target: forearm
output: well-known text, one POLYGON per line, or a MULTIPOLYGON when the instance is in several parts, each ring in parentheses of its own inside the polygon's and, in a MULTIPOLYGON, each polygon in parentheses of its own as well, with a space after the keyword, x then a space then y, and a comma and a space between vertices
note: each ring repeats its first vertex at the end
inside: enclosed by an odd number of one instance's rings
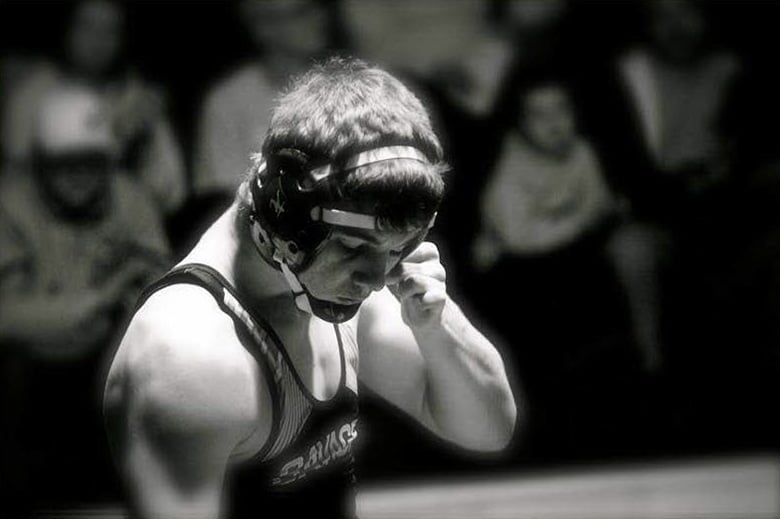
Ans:
POLYGON ((502 358, 494 346, 473 326, 454 302, 448 298, 442 313, 440 322, 413 330, 426 363, 426 386, 423 404, 423 412, 428 415, 435 429, 444 437, 465 447, 480 450, 498 450, 506 446, 512 438, 516 419, 516 405, 502 358))

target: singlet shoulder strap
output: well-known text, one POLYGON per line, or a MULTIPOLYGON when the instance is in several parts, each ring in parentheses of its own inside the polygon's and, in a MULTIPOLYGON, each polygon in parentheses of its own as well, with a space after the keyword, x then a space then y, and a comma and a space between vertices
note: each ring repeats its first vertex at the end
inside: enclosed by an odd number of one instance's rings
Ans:
POLYGON ((139 298, 135 307, 136 311, 155 293, 168 286, 178 284, 194 284, 200 286, 205 289, 214 296, 218 303, 222 306, 221 302, 223 290, 224 289, 220 279, 222 276, 212 268, 201 264, 185 264, 174 268, 166 273, 144 289, 139 298))
POLYGON ((259 329, 238 301, 234 288, 230 284, 218 271, 205 264, 191 263, 175 267, 145 289, 136 304, 136 312, 151 295, 164 288, 176 284, 190 284, 202 287, 212 295, 219 306, 235 322, 237 335, 243 344, 247 346, 260 365, 271 393, 273 422, 269 436, 263 447, 254 457, 264 459, 272 447, 277 444, 282 422, 284 421, 282 405, 284 394, 282 385, 283 371, 281 356, 277 345, 273 344, 277 339, 268 328, 259 329))

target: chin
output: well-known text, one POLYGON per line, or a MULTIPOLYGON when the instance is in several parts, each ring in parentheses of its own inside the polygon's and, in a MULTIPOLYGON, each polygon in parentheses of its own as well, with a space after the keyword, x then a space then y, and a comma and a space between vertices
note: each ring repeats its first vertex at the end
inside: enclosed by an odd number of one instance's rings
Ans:
POLYGON ((366 298, 347 298, 339 297, 331 300, 331 302, 338 305, 351 305, 360 304, 365 301, 366 298))

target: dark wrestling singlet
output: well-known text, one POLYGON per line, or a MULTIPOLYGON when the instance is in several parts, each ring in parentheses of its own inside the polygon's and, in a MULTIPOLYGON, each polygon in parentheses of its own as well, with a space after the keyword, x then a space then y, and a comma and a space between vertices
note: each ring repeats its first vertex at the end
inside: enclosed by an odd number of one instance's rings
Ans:
POLYGON ((210 291, 222 310, 232 318, 239 339, 260 365, 268 382, 273 404, 273 422, 271 432, 263 448, 249 460, 231 468, 226 479, 228 518, 236 519, 289 517, 293 518, 342 519, 355 517, 355 489, 353 441, 357 436, 357 394, 346 385, 345 342, 354 347, 354 335, 347 324, 333 325, 338 340, 341 370, 339 387, 334 396, 325 402, 315 399, 300 380, 280 340, 268 323, 242 306, 235 290, 218 272, 205 265, 187 264, 174 269, 146 289, 138 305, 162 287, 183 283, 198 285, 210 291))

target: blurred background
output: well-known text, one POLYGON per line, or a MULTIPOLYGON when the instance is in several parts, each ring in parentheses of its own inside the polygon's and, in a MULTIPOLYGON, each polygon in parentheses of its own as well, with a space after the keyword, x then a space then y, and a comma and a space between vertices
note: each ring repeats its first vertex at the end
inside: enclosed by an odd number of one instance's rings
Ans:
MULTIPOLYGON (((335 53, 365 58, 396 74, 426 102, 449 156, 448 193, 432 233, 447 266, 450 293, 498 345, 526 403, 523 432, 502 456, 483 457, 461 452, 423 432, 363 388, 359 477, 367 486, 464 478, 470 481, 582 470, 587 482, 591 470, 693 460, 747 459, 747 466, 727 462, 724 470, 746 488, 777 484, 778 410, 780 359, 780 82, 775 76, 780 2, 657 0, 619 2, 548 0, 238 0, 232 1, 0 0, 0 517, 24 516, 34 510, 103 505, 121 507, 122 499, 100 426, 101 377, 140 288, 182 258, 202 230, 227 206, 263 136, 276 92, 315 59, 335 53)), ((768 518, 780 513, 776 493, 745 501, 767 503, 768 518)), ((366 509, 368 516, 381 516, 381 498, 366 509)), ((644 482, 641 470, 623 479, 644 482)), ((647 492, 665 495, 650 483, 647 492)), ((628 496, 645 495, 630 486, 628 496)))

